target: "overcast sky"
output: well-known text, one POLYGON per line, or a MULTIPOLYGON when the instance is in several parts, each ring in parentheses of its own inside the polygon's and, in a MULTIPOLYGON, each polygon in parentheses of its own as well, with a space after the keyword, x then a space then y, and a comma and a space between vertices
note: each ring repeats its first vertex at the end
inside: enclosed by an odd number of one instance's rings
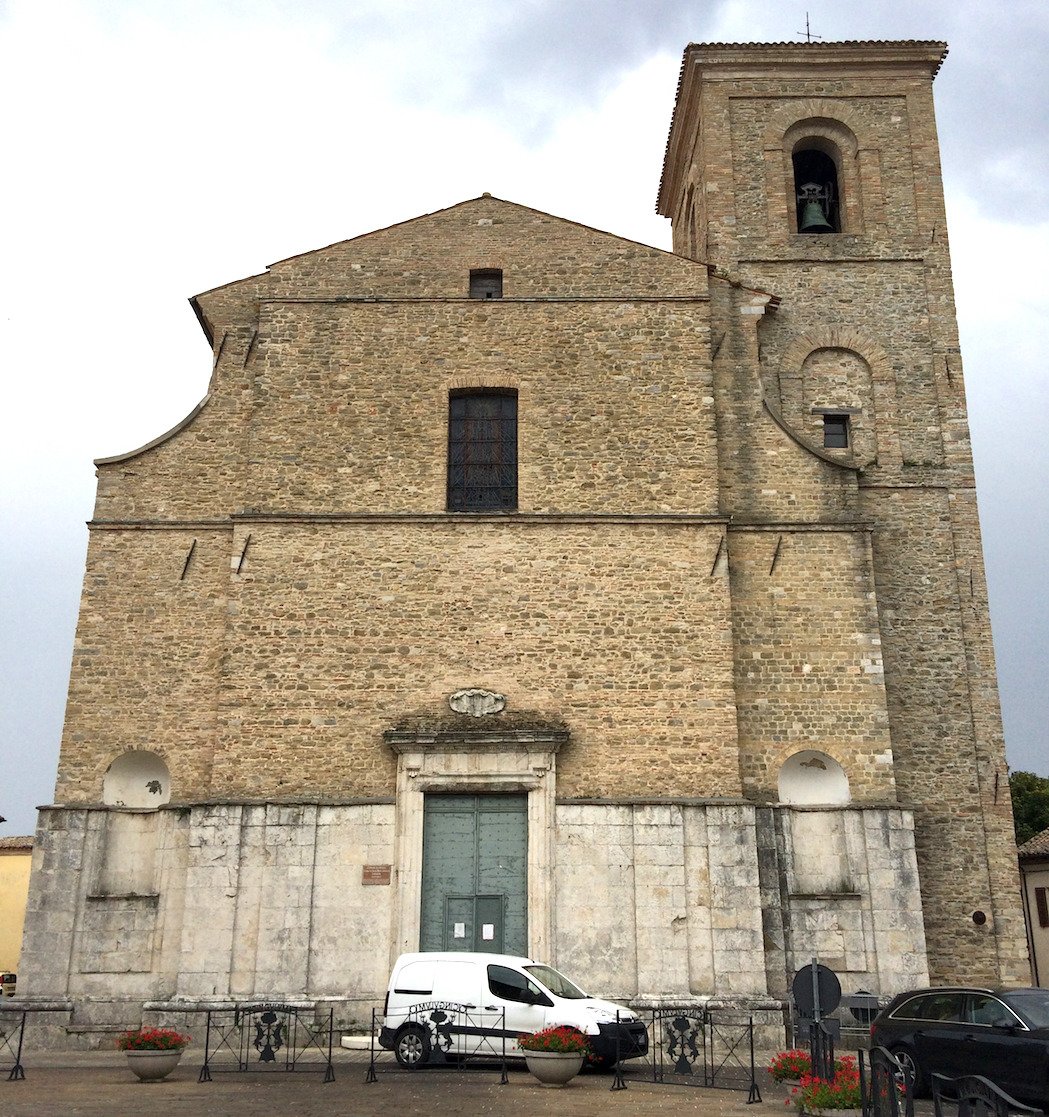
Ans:
POLYGON ((1046 489, 1049 477, 1049 298, 1043 273, 1049 254, 1049 125, 1044 60, 1049 54, 1049 4, 1044 0, 806 0, 516 0, 501 4, 405 0, 230 0, 0 0, 0 92, 5 106, 0 184, 0 352, 6 417, 0 497, 0 664, 3 700, 0 747, 0 836, 33 832, 36 805, 51 801, 94 485, 93 459, 135 448, 176 424, 204 394, 210 372, 209 349, 186 299, 195 293, 261 271, 271 262, 488 192, 667 249, 670 224, 653 212, 682 50, 687 42, 796 40, 809 10, 813 31, 828 39, 946 39, 952 51, 935 85, 959 313, 1010 765, 1049 776, 1049 613, 1044 566, 1049 547, 1046 489))

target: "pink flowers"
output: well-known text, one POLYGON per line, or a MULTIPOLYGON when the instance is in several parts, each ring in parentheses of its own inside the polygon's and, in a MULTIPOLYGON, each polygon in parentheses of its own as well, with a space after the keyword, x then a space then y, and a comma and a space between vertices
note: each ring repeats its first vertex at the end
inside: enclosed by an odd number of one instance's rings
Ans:
POLYGON ((149 1050, 160 1051, 181 1050, 190 1042, 191 1037, 169 1028, 144 1028, 137 1030, 130 1030, 123 1033, 118 1037, 117 1044, 118 1049, 124 1051, 136 1051, 149 1050))

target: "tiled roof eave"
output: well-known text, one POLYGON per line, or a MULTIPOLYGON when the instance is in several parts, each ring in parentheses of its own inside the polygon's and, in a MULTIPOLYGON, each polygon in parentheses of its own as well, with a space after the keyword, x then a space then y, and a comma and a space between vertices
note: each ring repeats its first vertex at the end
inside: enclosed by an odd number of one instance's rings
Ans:
POLYGON ((1030 839, 1018 848, 1018 855, 1021 859, 1037 857, 1049 857, 1049 827, 1030 839))

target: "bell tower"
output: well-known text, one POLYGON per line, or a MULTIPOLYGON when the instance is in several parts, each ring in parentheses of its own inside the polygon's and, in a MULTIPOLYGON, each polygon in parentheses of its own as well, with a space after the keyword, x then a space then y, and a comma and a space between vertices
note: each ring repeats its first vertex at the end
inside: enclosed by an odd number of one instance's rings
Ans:
POLYGON ((692 44, 686 49, 657 207, 674 225, 674 250, 729 269, 764 274, 773 260, 850 260, 906 257, 926 259, 929 247, 946 249, 944 210, 931 84, 948 51, 940 42, 782 44, 692 44))
MULTIPOLYGON (((841 530, 867 533, 890 746, 878 761, 892 770, 897 804, 912 812, 931 980, 1028 981, 1012 825, 950 266, 932 84, 948 50, 940 41, 688 45, 685 51, 656 210, 672 220, 674 252, 705 262, 723 295, 711 330, 724 511, 735 530, 813 533, 841 530), (787 498, 774 507, 776 485, 753 479, 772 451, 772 419, 820 464, 835 496, 813 504, 787 498), (755 342, 732 349, 732 322, 717 315, 751 314, 755 342)), ((755 672, 736 668, 741 750, 752 749, 755 787, 762 781, 757 765, 771 765, 776 735, 747 710, 770 701, 750 684, 755 672)), ((732 574, 737 645, 753 602, 741 603, 741 576, 732 574)), ((769 610, 790 607, 792 591, 782 583, 769 610)), ((786 554, 779 543, 769 570, 786 554)))

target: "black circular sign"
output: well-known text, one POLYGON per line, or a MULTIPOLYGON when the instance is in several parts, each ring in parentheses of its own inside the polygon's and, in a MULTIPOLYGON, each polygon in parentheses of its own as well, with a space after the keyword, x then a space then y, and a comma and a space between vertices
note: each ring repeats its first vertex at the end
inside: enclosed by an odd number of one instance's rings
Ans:
MULTIPOLYGON (((818 989, 820 1017, 829 1015, 837 1009, 841 1000, 841 988, 839 980, 832 970, 822 965, 816 964, 816 982, 818 989)), ((799 1014, 812 1019, 815 1015, 815 1007, 813 981, 813 967, 811 964, 798 970, 792 982, 792 995, 799 1014)))

